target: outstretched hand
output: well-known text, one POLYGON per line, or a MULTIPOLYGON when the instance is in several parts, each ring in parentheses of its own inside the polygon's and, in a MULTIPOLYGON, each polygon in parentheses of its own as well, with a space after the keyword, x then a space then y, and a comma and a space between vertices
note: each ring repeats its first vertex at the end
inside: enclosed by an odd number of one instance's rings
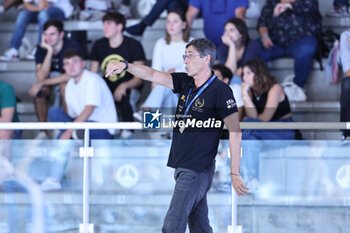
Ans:
POLYGON ((105 77, 109 77, 111 75, 116 74, 120 74, 125 69, 126 65, 124 62, 110 62, 107 66, 105 74, 105 77))
POLYGON ((231 174, 232 185, 236 193, 240 196, 245 194, 248 193, 249 189, 248 188, 244 183, 242 177, 239 175, 237 175, 231 174))

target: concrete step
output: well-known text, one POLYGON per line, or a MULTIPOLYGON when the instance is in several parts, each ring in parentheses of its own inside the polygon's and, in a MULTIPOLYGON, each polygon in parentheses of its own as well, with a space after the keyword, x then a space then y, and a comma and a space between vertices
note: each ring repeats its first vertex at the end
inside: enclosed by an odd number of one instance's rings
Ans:
MULTIPOLYGON (((4 81, 10 84, 14 87, 17 97, 24 102, 30 102, 33 100, 28 93, 28 91, 32 84, 36 82, 35 71, 35 63, 32 61, 19 61, 17 62, 0 62, 0 80, 4 81)), ((319 70, 318 62, 314 62, 314 67, 307 81, 306 87, 306 93, 309 101, 339 101, 341 86, 340 81, 336 84, 331 83, 331 79, 325 71, 319 70)), ((279 59, 270 63, 271 72, 276 78, 279 83, 282 83, 285 78, 293 73, 293 59, 289 58, 282 58, 284 59, 279 59)))
MULTIPOLYGON (((152 53, 155 41, 159 38, 164 36, 164 32, 166 21, 164 18, 159 18, 152 26, 147 28, 143 36, 136 38, 140 40, 144 47, 147 59, 152 59, 152 53)), ((102 21, 83 21, 69 20, 65 22, 65 31, 86 30, 87 32, 88 41, 94 41, 99 38, 103 37, 102 28, 102 21)), ((323 20, 324 27, 332 29, 339 33, 349 28, 350 24, 350 17, 325 17, 323 20)), ((14 21, 2 21, 0 24, 0 33, 1 37, 0 50, 1 53, 6 50, 9 44, 14 26, 14 21)), ((193 23, 191 31, 191 36, 195 38, 204 36, 203 29, 203 18, 198 18, 193 23)), ((35 24, 30 24, 27 28, 25 36, 34 46, 38 38, 37 37, 38 26, 35 24)), ((258 34, 256 29, 257 19, 248 18, 246 21, 248 26, 249 32, 251 38, 257 38, 258 34)), ((138 23, 141 19, 131 19, 127 21, 127 26, 138 23)), ((91 49, 92 43, 90 43, 87 48, 91 49)))
MULTIPOLYGON (((347 219, 350 214, 350 208, 343 203, 348 203, 348 200, 336 198, 322 199, 314 198, 283 197, 268 201, 263 199, 258 200, 248 196, 238 198, 238 224, 242 226, 244 233, 305 233, 316 232, 320 233, 341 232, 347 233, 350 225, 347 219)), ((159 232, 172 194, 145 196, 124 195, 112 194, 108 195, 104 194, 98 195, 92 193, 90 205, 90 219, 94 226, 95 232, 105 233, 110 232, 130 233, 143 232, 152 233, 159 232)), ((45 205, 48 212, 46 222, 46 227, 49 232, 61 232, 74 233, 78 231, 79 226, 82 222, 82 195, 68 192, 45 193, 45 205)), ((18 194, 0 194, 0 200, 7 200, 7 202, 0 201, 1 218, 0 227, 9 228, 9 204, 13 204, 12 211, 16 214, 15 205, 20 214, 17 218, 17 225, 24 230, 31 222, 31 207, 28 195, 18 194), (8 202, 9 198, 18 201, 8 202), (26 213, 27 217, 22 213, 26 213)), ((216 194, 210 193, 208 197, 210 222, 215 232, 227 232, 227 226, 231 224, 231 194, 216 194)))

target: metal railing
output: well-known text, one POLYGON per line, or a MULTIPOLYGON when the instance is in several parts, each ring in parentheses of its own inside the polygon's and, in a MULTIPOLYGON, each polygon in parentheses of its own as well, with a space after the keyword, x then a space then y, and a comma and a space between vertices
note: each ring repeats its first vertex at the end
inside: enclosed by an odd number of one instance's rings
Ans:
MULTIPOLYGON (((90 188, 89 180, 90 160, 93 156, 93 148, 90 147, 90 142, 89 129, 128 129, 139 130, 143 129, 142 123, 137 123, 133 122, 129 123, 125 122, 121 123, 97 123, 93 122, 73 123, 72 122, 66 123, 49 123, 27 122, 25 123, 0 123, 0 129, 14 130, 17 129, 23 130, 56 129, 67 129, 84 130, 84 147, 80 148, 80 157, 84 159, 83 166, 83 221, 79 228, 81 233, 93 233, 94 226, 90 222, 89 216, 90 212, 89 206, 90 200, 90 196, 89 192, 90 188)), ((242 129, 288 129, 311 130, 335 130, 350 129, 350 122, 290 122, 286 123, 274 122, 241 122, 240 125, 242 129)), ((241 230, 240 226, 237 226, 237 197, 232 188, 232 207, 231 211, 232 213, 231 226, 229 226, 229 232, 240 232, 241 230)))

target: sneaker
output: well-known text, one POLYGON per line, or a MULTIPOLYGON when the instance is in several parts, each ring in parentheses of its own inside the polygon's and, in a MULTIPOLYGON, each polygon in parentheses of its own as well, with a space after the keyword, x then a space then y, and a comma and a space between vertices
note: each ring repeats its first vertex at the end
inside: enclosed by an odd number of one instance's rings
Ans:
POLYGON ((25 58, 25 59, 30 60, 35 60, 35 56, 37 49, 36 47, 30 52, 29 53, 25 58))
POLYGON ((143 120, 142 115, 142 111, 136 111, 138 112, 134 112, 133 115, 134 120, 138 122, 142 122, 143 120))
POLYGON ((40 131, 34 138, 34 139, 39 140, 49 139, 48 135, 43 131, 40 131))
POLYGON ((19 59, 19 54, 18 50, 14 48, 9 48, 11 49, 6 50, 4 54, 1 57, 0 55, 0 60, 3 61, 18 61, 19 59))
POLYGON ((292 81, 285 81, 281 84, 284 89, 284 91, 287 96, 289 101, 292 102, 302 102, 307 100, 307 97, 305 93, 305 89, 302 88, 297 85, 292 81))
POLYGON ((61 185, 60 182, 59 182, 53 178, 49 177, 50 178, 46 178, 40 185, 41 190, 44 191, 60 190, 61 189, 61 185))
POLYGON ((336 17, 340 17, 349 16, 349 13, 346 6, 335 6, 333 9, 329 10, 326 14, 327 16, 336 17))
POLYGON ((122 14, 123 14, 126 19, 128 19, 132 17, 131 13, 130 6, 128 6, 123 4, 119 7, 118 12, 122 14))

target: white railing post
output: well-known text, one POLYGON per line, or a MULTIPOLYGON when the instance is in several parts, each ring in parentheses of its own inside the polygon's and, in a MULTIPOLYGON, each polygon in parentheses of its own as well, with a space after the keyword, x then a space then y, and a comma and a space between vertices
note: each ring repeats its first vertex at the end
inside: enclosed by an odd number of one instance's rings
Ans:
MULTIPOLYGON (((237 218, 238 212, 237 208, 238 204, 238 200, 237 195, 232 185, 231 186, 231 225, 228 226, 228 233, 242 233, 242 227, 241 225, 237 225, 237 218)), ((230 159, 231 157, 230 152, 230 148, 228 146, 227 150, 227 154, 230 159)), ((243 151, 242 147, 241 150, 241 156, 242 158, 243 151)))
POLYGON ((92 233, 94 232, 94 228, 93 224, 90 224, 89 221, 90 209, 89 211, 90 195, 90 158, 93 157, 93 149, 90 145, 90 141, 89 128, 85 128, 84 135, 84 147, 80 148, 80 157, 83 157, 83 222, 79 227, 79 232, 82 233, 92 233))

